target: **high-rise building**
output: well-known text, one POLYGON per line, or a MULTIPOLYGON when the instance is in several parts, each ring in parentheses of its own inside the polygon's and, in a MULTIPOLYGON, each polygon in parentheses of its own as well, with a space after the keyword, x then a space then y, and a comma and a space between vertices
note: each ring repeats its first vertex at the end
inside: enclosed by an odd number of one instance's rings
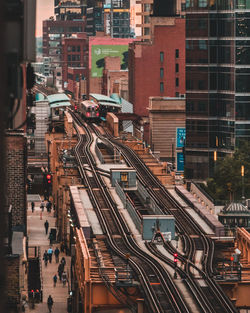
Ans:
POLYGON ((55 0, 54 3, 54 11, 56 18, 56 20, 71 20, 82 19, 83 17, 86 13, 86 7, 87 5, 86 0, 55 0))
POLYGON ((250 111, 249 107, 250 95, 250 42, 249 37, 250 33, 249 12, 250 4, 246 1, 214 1, 200 0, 196 1, 188 0, 186 4, 186 77, 187 93, 186 112, 187 116, 186 125, 185 167, 186 171, 186 177, 190 179, 205 179, 211 176, 216 163, 216 159, 231 154, 242 139, 250 140, 250 111))

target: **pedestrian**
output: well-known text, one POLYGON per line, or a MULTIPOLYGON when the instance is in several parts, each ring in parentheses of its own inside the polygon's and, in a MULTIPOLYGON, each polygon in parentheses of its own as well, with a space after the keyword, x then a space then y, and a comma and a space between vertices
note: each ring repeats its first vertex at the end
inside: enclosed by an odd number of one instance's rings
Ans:
POLYGON ((53 304, 54 302, 52 297, 51 296, 50 294, 47 300, 47 305, 50 313, 51 313, 53 304))
POLYGON ((32 214, 34 212, 35 204, 32 200, 31 205, 32 214))
POLYGON ((53 232, 50 232, 49 237, 50 245, 52 245, 54 237, 52 233, 53 232))
POLYGON ((49 257, 46 249, 43 255, 43 259, 46 267, 47 267, 47 265, 49 257))
POLYGON ((50 200, 49 200, 46 205, 47 211, 49 214, 51 211, 52 204, 50 200))
POLYGON ((54 287, 56 287, 57 280, 57 276, 56 273, 53 277, 54 287))
POLYGON ((43 199, 40 205, 40 207, 43 213, 44 210, 44 202, 43 199))
POLYGON ((44 224, 46 235, 48 234, 49 223, 47 219, 44 224))
POLYGON ((61 252, 65 252, 64 251, 65 245, 64 247, 64 242, 61 242, 60 248, 61 252))
POLYGON ((67 275, 65 271, 63 271, 62 276, 63 287, 64 285, 65 287, 67 280, 67 275))
POLYGON ((48 253, 49 261, 51 264, 52 261, 53 249, 51 247, 48 249, 48 253))
POLYGON ((62 257, 61 262, 63 270, 64 272, 64 266, 65 268, 66 261, 64 257, 62 257))
POLYGON ((54 252, 56 260, 56 263, 59 263, 59 257, 60 251, 57 246, 54 252))
POLYGON ((63 267, 61 263, 60 263, 58 267, 58 275, 61 282, 62 280, 63 267))

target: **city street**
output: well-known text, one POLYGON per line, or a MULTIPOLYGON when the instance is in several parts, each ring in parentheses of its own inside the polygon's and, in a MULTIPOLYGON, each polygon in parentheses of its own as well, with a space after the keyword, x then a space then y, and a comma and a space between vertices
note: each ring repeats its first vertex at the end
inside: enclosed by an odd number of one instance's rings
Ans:
MULTIPOLYGON (((43 303, 36 303, 34 309, 31 308, 29 304, 25 304, 25 312, 34 312, 45 313, 49 312, 47 305, 47 300, 49 295, 51 295, 54 301, 52 312, 59 313, 67 313, 68 282, 64 287, 62 281, 61 283, 58 276, 56 287, 54 287, 53 277, 57 273, 59 263, 57 263, 56 262, 54 254, 53 253, 52 263, 48 263, 47 268, 42 260, 42 279, 43 299, 43 303)), ((29 206, 27 214, 28 233, 29 243, 29 247, 34 246, 39 246, 41 250, 41 258, 43 257, 44 251, 49 249, 50 245, 49 244, 48 235, 45 234, 44 222, 48 220, 49 224, 49 228, 48 233, 49 235, 50 227, 55 228, 55 219, 53 215, 53 209, 51 213, 47 212, 46 207, 41 217, 40 203, 36 203, 34 213, 32 213, 29 202, 29 206)), ((66 256, 65 253, 60 252, 59 259, 60 263, 62 257, 65 257, 66 261, 65 270, 68 276, 69 275, 70 261, 70 257, 66 256)), ((53 252, 56 247, 60 248, 60 243, 54 243, 52 246, 53 252)))

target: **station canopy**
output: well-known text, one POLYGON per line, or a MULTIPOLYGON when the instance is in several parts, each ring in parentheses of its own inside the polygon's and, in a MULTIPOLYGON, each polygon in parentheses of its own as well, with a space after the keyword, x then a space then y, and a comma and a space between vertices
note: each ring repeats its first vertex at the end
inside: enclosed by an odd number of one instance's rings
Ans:
POLYGON ((59 94, 48 95, 47 98, 48 99, 50 108, 57 108, 62 107, 69 106, 71 105, 70 100, 70 99, 66 94, 62 93, 57 93, 59 94))

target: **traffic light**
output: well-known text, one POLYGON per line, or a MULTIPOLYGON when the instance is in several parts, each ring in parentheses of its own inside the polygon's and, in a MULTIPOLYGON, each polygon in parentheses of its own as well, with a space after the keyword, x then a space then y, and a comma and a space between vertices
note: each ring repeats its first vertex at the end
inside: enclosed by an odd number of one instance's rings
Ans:
POLYGON ((178 256, 178 254, 176 253, 174 253, 174 260, 175 268, 177 266, 178 256))
POLYGON ((51 186, 52 182, 52 176, 49 172, 46 176, 46 181, 48 186, 51 186))

